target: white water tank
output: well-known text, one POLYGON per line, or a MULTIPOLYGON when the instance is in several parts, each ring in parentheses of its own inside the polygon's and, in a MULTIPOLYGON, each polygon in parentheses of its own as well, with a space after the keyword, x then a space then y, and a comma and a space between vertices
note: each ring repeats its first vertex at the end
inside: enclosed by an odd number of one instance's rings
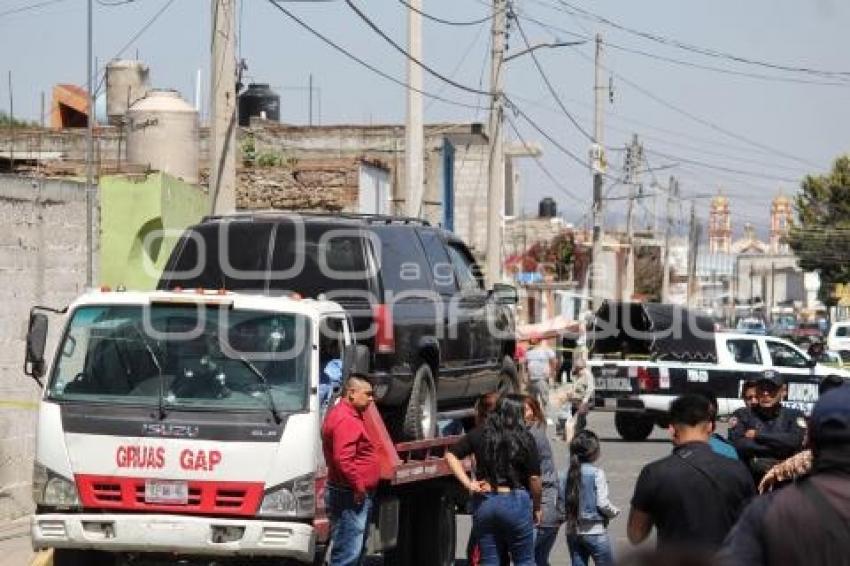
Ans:
POLYGON ((107 63, 106 74, 106 109, 108 121, 111 125, 120 125, 130 105, 144 96, 149 89, 149 67, 141 61, 131 60, 114 60, 107 63))
POLYGON ((128 112, 127 159, 130 164, 147 165, 150 169, 166 172, 189 183, 197 184, 199 175, 199 121, 197 111, 174 90, 150 90, 144 97, 131 106, 128 112))

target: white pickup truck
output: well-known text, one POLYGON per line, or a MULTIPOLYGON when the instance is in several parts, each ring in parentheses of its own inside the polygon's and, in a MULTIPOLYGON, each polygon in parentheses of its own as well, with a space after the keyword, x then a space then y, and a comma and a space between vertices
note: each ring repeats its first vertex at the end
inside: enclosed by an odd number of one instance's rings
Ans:
POLYGON ((713 331, 713 323, 686 310, 668 305, 615 304, 600 308, 595 339, 591 345, 589 365, 595 379, 595 409, 615 412, 615 423, 618 433, 626 440, 644 440, 656 424, 665 425, 670 402, 681 394, 708 390, 718 397, 719 415, 725 416, 742 406, 741 389, 745 381, 775 373, 782 375, 787 385, 787 397, 784 404, 809 412, 817 399, 819 382, 828 375, 838 375, 846 379, 850 378, 848 371, 820 365, 790 342, 774 337, 713 331), (620 330, 604 332, 603 325, 612 319, 620 330))

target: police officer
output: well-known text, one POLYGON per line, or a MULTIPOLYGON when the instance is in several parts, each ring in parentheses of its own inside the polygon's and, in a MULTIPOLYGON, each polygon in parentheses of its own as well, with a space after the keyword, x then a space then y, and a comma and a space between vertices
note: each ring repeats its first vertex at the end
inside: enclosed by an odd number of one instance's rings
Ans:
POLYGON ((806 421, 802 412, 796 409, 783 407, 781 403, 786 393, 786 387, 781 375, 770 370, 757 380, 756 385, 758 404, 737 412, 737 416, 730 420, 729 439, 737 450, 741 460, 747 464, 757 484, 772 466, 802 450, 805 436, 806 421))

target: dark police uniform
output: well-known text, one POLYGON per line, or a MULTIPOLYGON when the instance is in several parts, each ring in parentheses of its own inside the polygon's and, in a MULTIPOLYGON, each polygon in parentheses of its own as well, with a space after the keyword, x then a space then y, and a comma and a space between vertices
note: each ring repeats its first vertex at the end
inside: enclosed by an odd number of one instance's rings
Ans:
POLYGON ((776 463, 802 450, 805 435, 806 423, 804 414, 795 408, 779 407, 773 416, 768 416, 759 411, 746 408, 736 411, 735 416, 730 420, 729 439, 736 449, 742 461, 746 463, 757 481, 776 463), (754 439, 745 438, 746 431, 756 429, 756 435, 754 439))

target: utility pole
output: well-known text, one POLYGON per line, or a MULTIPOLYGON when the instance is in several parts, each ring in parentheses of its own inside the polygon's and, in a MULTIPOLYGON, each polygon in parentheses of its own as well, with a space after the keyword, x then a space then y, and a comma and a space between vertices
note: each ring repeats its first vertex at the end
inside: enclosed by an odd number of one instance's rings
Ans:
POLYGON ((639 142, 637 134, 633 134, 633 139, 626 151, 626 162, 625 167, 626 177, 629 193, 627 209, 627 244, 628 248, 625 263, 621 275, 621 301, 630 301, 634 286, 634 264, 635 260, 634 247, 634 210, 636 194, 636 188, 639 184, 639 171, 643 158, 643 147, 639 142))
POLYGON ((595 103, 594 138, 590 154, 593 177, 593 203, 592 207, 593 227, 591 262, 589 272, 590 295, 593 309, 598 307, 600 301, 599 284, 601 277, 600 268, 603 234, 603 202, 602 195, 605 166, 603 131, 603 112, 605 92, 607 88, 604 84, 602 64, 603 51, 601 34, 596 34, 594 95, 595 103))
POLYGON ((212 22, 213 28, 211 52, 211 73, 210 134, 211 140, 209 189, 211 198, 211 209, 213 214, 224 214, 234 212, 236 207, 235 190, 236 179, 235 168, 236 136, 236 61, 235 38, 235 0, 212 0, 212 22))
POLYGON ((486 256, 487 280, 489 287, 501 280, 501 265, 502 221, 504 202, 505 182, 504 149, 502 135, 503 107, 503 68, 507 26, 507 0, 494 0, 493 6, 491 54, 491 72, 490 83, 491 105, 488 130, 489 142, 489 175, 487 205, 488 207, 486 256))
POLYGON ((688 275, 687 302, 688 306, 692 306, 696 289, 696 271, 697 249, 699 236, 695 210, 695 202, 692 201, 691 206, 689 238, 688 275))
POLYGON ((407 114, 405 156, 406 215, 415 218, 421 216, 424 187, 424 148, 423 101, 421 92, 423 85, 423 69, 416 61, 422 61, 422 0, 409 0, 408 17, 408 47, 410 55, 407 61, 407 83, 411 87, 407 89, 407 114))
POLYGON ((679 190, 678 180, 674 176, 670 176, 666 205, 666 222, 663 265, 662 292, 661 295, 662 303, 666 303, 670 302, 670 290, 671 246, 671 238, 673 219, 673 199, 678 198, 679 190))
POLYGON ((312 127, 313 125, 313 75, 314 74, 310 73, 308 79, 308 125, 312 127))
POLYGON ((86 287, 91 289, 94 279, 93 256, 94 252, 93 231, 94 185, 94 126, 95 116, 94 93, 94 72, 92 63, 93 55, 93 0, 88 0, 87 5, 87 103, 88 107, 86 149, 86 232, 86 287))

